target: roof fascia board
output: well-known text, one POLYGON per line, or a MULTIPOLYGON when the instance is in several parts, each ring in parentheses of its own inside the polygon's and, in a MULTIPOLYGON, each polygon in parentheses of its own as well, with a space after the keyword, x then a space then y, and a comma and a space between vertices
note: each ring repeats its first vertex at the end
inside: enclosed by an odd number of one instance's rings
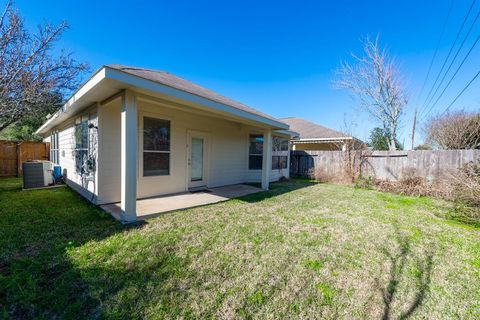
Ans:
POLYGON ((75 102, 82 98, 85 94, 102 81, 106 77, 105 68, 101 68, 71 96, 63 106, 49 119, 39 128, 35 132, 35 134, 41 134, 46 128, 50 126, 50 124, 62 114, 69 113, 71 110, 75 102))

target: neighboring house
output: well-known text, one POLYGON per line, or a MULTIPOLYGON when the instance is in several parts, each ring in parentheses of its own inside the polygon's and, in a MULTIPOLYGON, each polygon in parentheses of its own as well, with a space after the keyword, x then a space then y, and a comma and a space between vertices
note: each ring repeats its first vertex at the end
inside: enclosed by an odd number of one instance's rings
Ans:
POLYGON ((288 125, 270 116, 168 73, 160 71, 116 65, 106 65, 96 71, 89 80, 76 91, 63 107, 35 132, 52 144, 52 160, 61 166, 67 183, 95 204, 121 203, 121 219, 126 222, 136 221, 136 199, 214 187, 249 182, 261 182, 262 188, 267 190, 270 182, 289 176, 289 136, 280 130, 288 130, 288 125))
POLYGON ((298 134, 291 139, 292 150, 296 151, 307 150, 344 150, 347 143, 353 143, 358 146, 363 144, 363 142, 354 137, 347 135, 343 133, 320 125, 300 118, 291 117, 280 119, 279 120, 289 125, 291 131, 292 131, 298 134))

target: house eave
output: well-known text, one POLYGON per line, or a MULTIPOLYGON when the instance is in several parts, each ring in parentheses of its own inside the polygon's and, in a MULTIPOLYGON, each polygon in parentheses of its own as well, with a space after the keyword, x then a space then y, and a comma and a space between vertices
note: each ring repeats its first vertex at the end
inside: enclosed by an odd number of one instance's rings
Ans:
POLYGON ((127 89, 139 90, 150 93, 166 96, 198 106, 204 109, 218 114, 222 114, 235 117, 239 119, 244 119, 275 130, 288 130, 289 126, 282 122, 278 121, 252 113, 224 104, 184 91, 156 82, 111 68, 107 66, 103 66, 95 72, 93 76, 80 87, 57 112, 40 127, 35 133, 39 135, 44 135, 55 126, 92 104, 92 100, 101 101, 100 96, 96 95, 97 99, 87 98, 94 88, 99 88, 102 84, 108 87, 108 95, 102 98, 104 99, 116 92, 127 89))
POLYGON ((84 98, 94 87, 98 86, 101 82, 105 80, 106 76, 104 68, 99 68, 91 77, 91 78, 78 88, 61 108, 55 112, 52 116, 35 131, 35 134, 39 135, 43 135, 60 123, 65 120, 69 118, 74 114, 92 105, 92 101, 83 103, 84 98))

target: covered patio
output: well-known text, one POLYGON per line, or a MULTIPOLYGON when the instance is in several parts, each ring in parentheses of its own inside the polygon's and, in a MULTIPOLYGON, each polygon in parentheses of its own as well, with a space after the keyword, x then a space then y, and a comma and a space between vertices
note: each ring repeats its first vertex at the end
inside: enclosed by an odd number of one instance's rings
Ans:
POLYGON ((129 223, 160 213, 213 203, 268 189, 270 183, 289 176, 289 126, 273 117, 164 71, 117 65, 102 66, 70 99, 66 104, 37 131, 47 141, 57 135, 61 144, 58 149, 60 166, 68 184, 90 201, 102 207, 123 223, 129 223), (245 183, 258 183, 262 189, 243 185, 245 183), (200 188, 208 190, 203 192, 196 192, 200 188))
MULTIPOLYGON (((259 188, 243 184, 225 186, 191 192, 187 192, 169 195, 140 199, 136 200, 136 216, 137 220, 142 220, 156 216, 167 212, 191 208, 221 202, 259 192, 264 190, 259 188)), ((110 213, 115 219, 120 220, 122 211, 120 202, 117 203, 101 205, 102 209, 110 213)))

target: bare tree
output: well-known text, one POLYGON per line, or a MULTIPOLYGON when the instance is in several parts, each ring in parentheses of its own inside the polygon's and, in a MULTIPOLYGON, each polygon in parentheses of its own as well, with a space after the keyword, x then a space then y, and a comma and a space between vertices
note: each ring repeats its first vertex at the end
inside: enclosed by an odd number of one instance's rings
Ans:
POLYGON ((378 41, 378 37, 372 42, 368 37, 362 41, 364 53, 361 57, 351 53, 354 63, 342 62, 340 67, 336 72, 336 79, 333 84, 336 88, 349 90, 353 98, 358 100, 361 108, 369 113, 374 119, 378 120, 389 134, 389 150, 396 150, 395 140, 402 112, 408 101, 400 72, 395 60, 389 57, 386 49, 381 49, 378 41))
POLYGON ((367 144, 354 137, 353 132, 357 124, 354 119, 344 114, 343 124, 341 130, 345 137, 349 137, 351 139, 346 139, 335 143, 337 149, 342 150, 343 160, 343 171, 345 176, 346 182, 353 183, 358 177, 362 175, 362 167, 365 160, 365 156, 370 152, 367 148, 367 144))
POLYGON ((462 110, 434 116, 427 121, 425 128, 426 137, 428 142, 438 148, 445 149, 471 149, 480 148, 480 112, 473 113, 469 113, 462 110))
POLYGON ((22 19, 16 10, 12 8, 9 0, 0 18, 0 131, 26 117, 45 115, 44 108, 51 108, 52 104, 58 103, 58 96, 63 97, 78 86, 79 74, 88 69, 86 64, 77 62, 72 58, 72 54, 62 51, 57 55, 53 55, 52 50, 54 45, 60 38, 62 34, 68 27, 67 23, 63 22, 56 26, 49 24, 39 26, 37 32, 33 34, 26 29, 22 19))

